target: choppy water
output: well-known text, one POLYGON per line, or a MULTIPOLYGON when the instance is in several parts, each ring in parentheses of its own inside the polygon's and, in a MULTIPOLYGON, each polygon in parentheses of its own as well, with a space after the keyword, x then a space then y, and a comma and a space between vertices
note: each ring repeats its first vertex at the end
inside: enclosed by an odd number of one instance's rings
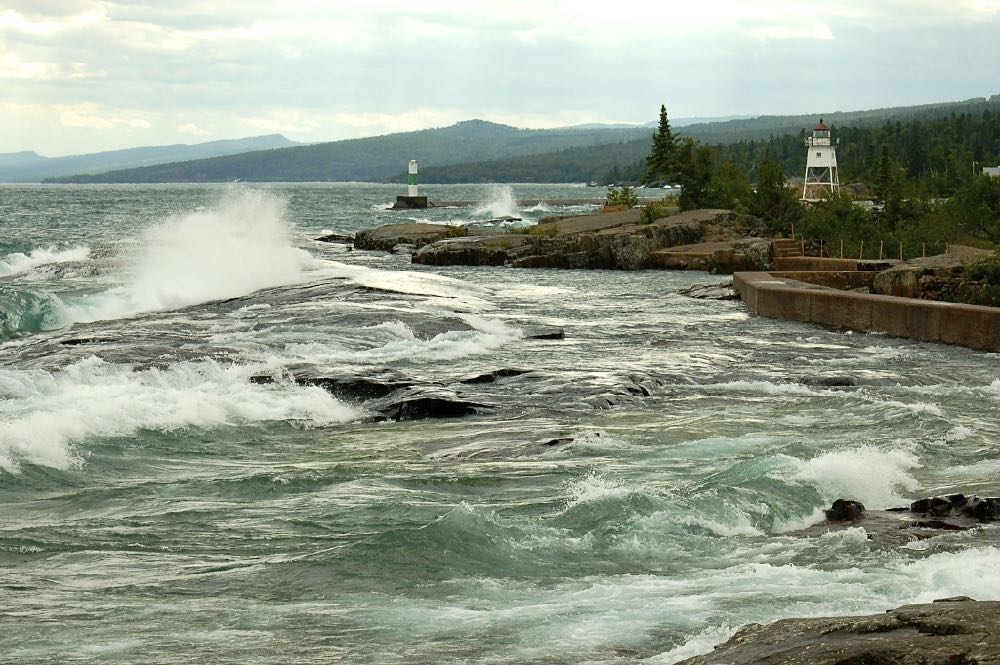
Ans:
MULTIPOLYGON (((1000 538, 995 528, 943 536, 906 547, 878 546, 857 529, 811 539, 786 534, 819 519, 819 509, 841 495, 881 508, 950 489, 996 493, 1000 468, 1000 363, 996 354, 754 318, 738 303, 695 301, 676 294, 683 286, 719 281, 701 273, 544 271, 415 267, 405 257, 359 252, 310 240, 324 230, 349 231, 405 218, 463 221, 519 212, 527 219, 581 209, 518 211, 505 191, 478 187, 430 187, 431 198, 483 200, 481 208, 394 213, 382 210, 396 192, 391 186, 342 184, 270 186, 0 186, 0 662, 299 663, 669 663, 710 649, 744 623, 783 617, 867 612, 953 594, 1000 600, 1000 538), (290 383, 254 384, 249 377, 302 365, 368 377, 392 370, 421 385, 438 385, 488 407, 482 414, 455 419, 373 423, 363 405, 290 383), (499 368, 531 371, 493 383, 467 384, 460 381, 499 368), (526 329, 564 327, 565 341, 525 340, 526 329)), ((580 197, 579 188, 520 186, 513 192, 525 198, 580 197)))

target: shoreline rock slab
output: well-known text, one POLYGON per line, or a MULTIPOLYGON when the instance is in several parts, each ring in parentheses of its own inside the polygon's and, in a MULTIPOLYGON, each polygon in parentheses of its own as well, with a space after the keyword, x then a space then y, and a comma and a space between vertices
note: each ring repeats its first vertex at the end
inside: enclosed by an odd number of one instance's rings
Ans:
POLYGON ((464 235, 466 231, 463 227, 439 224, 415 223, 411 224, 394 224, 358 231, 355 237, 354 244, 355 248, 360 250, 391 251, 396 245, 413 245, 417 250, 426 245, 447 238, 451 238, 464 235))
POLYGON ((962 665, 1000 663, 1000 601, 977 601, 962 597, 922 604, 906 605, 876 615, 780 620, 766 625, 750 624, 740 629, 726 642, 718 646, 710 653, 681 661, 683 665, 740 665, 754 663, 774 665, 962 665))

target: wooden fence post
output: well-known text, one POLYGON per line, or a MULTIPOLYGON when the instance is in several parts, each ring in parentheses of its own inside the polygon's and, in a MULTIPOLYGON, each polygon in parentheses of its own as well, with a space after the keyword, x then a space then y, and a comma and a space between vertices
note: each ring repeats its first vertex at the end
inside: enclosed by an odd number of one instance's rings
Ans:
POLYGON ((859 261, 863 259, 863 247, 864 243, 862 239, 860 242, 859 255, 859 261))
POLYGON ((883 259, 884 241, 880 239, 879 261, 883 259))
POLYGON ((903 258, 903 243, 901 240, 899 243, 899 260, 901 261, 905 260, 903 258))
POLYGON ((844 241, 842 237, 840 240, 840 258, 843 259, 844 257, 844 241))

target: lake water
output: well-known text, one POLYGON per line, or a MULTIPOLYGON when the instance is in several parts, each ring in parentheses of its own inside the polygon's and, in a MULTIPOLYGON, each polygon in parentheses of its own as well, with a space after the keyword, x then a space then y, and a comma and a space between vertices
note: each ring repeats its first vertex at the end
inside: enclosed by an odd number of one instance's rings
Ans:
POLYGON ((1000 357, 995 354, 752 317, 740 303, 693 300, 678 294, 683 287, 722 281, 704 273, 413 267, 406 256, 361 252, 312 240, 325 230, 347 232, 395 221, 467 222, 515 213, 529 224, 544 216, 589 211, 588 206, 518 208, 513 199, 581 198, 595 191, 569 186, 445 186, 425 188, 432 200, 482 200, 480 207, 386 212, 399 187, 366 183, 208 186, 0 186, 0 661, 14 663, 668 663, 709 650, 744 624, 786 617, 878 612, 901 604, 957 595, 1000 600, 1000 535, 994 526, 894 547, 869 541, 860 528, 808 539, 789 533, 823 518, 821 509, 840 496, 880 509, 950 490, 996 494, 1000 472, 1000 357), (368 404, 282 379, 305 366, 322 375, 396 378, 483 405, 475 416, 377 423, 368 404), (463 382, 496 369, 527 371, 489 383, 463 382), (532 330, 564 328, 565 340, 527 339, 532 330), (265 373, 276 383, 250 382, 265 373))

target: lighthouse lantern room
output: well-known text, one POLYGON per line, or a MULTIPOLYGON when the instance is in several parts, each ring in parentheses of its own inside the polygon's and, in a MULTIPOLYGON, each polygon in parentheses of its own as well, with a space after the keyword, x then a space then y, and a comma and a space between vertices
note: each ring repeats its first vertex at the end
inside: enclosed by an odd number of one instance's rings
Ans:
POLYGON ((804 138, 807 149, 807 162, 802 197, 802 201, 817 201, 829 194, 834 194, 839 191, 839 180, 836 155, 836 142, 832 140, 830 128, 820 119, 818 124, 813 128, 812 136, 804 138))

